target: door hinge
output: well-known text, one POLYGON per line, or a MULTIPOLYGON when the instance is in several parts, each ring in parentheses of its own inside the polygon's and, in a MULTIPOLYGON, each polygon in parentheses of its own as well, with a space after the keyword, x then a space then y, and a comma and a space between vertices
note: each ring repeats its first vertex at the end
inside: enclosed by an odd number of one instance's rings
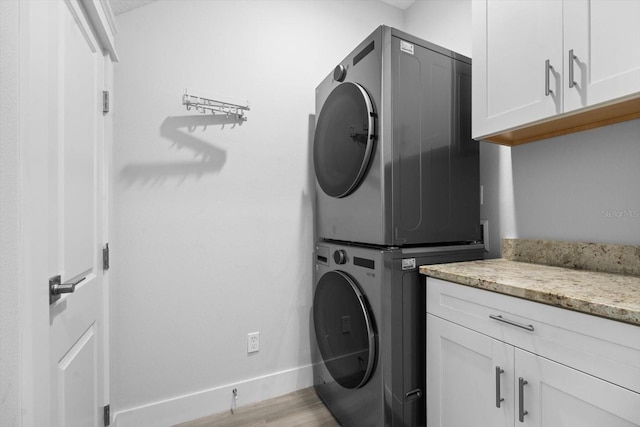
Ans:
POLYGON ((108 113, 109 111, 109 91, 103 91, 102 105, 103 109, 102 113, 108 113))
POLYGON ((104 422, 104 426, 109 426, 110 424, 110 405, 105 405, 107 406, 104 406, 103 418, 104 422))
POLYGON ((104 248, 103 249, 103 269, 104 271, 109 270, 110 266, 110 258, 109 260, 110 254, 109 245, 110 244, 106 243, 104 248))

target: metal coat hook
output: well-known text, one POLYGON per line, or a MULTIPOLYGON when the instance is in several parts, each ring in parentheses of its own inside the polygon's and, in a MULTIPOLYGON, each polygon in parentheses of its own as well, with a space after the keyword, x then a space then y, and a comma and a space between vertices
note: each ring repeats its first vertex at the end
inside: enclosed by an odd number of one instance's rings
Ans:
POLYGON ((249 105, 241 105, 232 103, 224 102, 206 98, 190 95, 185 91, 182 100, 183 106, 184 104, 189 112, 191 107, 195 107, 197 111, 204 113, 210 112, 213 114, 224 114, 227 118, 234 114, 239 120, 244 121, 248 120, 244 113, 250 110, 249 105))

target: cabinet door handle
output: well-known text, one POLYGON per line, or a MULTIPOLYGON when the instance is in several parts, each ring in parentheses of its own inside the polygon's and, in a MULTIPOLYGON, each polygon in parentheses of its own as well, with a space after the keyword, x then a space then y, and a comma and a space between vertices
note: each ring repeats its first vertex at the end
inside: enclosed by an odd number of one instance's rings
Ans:
POLYGON ((501 374, 505 371, 498 366, 496 366, 495 370, 496 392, 496 407, 499 408, 501 407, 501 402, 504 401, 504 398, 501 398, 500 379, 501 374))
POLYGON ((504 318, 500 315, 492 315, 492 314, 488 316, 492 319, 514 326, 530 331, 534 331, 534 326, 532 325, 528 325, 524 324, 505 318, 504 318))
POLYGON ((549 59, 548 58, 545 62, 545 96, 548 96, 554 92, 550 88, 550 72, 553 68, 551 64, 549 59))
POLYGON ((528 414, 528 411, 524 410, 524 386, 529 383, 521 377, 519 377, 519 420, 520 422, 524 422, 524 416, 528 414))
POLYGON ((569 88, 572 88, 577 84, 574 79, 574 63, 577 58, 574 54, 572 48, 569 52, 569 88))

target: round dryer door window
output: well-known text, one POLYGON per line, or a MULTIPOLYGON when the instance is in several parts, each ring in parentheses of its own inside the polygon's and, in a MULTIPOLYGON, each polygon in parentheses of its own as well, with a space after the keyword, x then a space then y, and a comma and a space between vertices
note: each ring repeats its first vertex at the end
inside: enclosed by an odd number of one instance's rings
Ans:
POLYGON ((320 186, 327 195, 339 198, 347 196, 357 188, 366 173, 372 155, 375 136, 375 114, 373 104, 368 94, 364 88, 356 83, 347 82, 339 85, 330 93, 323 106, 319 115, 316 127, 314 142, 314 165, 317 179, 320 186))
POLYGON ((314 297, 313 312, 314 325, 318 346, 325 365, 332 376, 339 384, 346 388, 360 388, 368 381, 373 371, 375 362, 375 337, 373 321, 364 298, 354 280, 346 273, 339 271, 330 271, 322 276, 317 285, 314 297))

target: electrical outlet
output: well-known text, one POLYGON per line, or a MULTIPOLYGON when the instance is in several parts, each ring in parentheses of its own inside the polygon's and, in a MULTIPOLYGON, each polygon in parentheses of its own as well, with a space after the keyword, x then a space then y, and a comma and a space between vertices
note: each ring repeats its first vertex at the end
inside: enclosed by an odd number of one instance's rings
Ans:
POLYGON ((247 353, 259 352, 259 332, 248 333, 247 349, 247 353))

